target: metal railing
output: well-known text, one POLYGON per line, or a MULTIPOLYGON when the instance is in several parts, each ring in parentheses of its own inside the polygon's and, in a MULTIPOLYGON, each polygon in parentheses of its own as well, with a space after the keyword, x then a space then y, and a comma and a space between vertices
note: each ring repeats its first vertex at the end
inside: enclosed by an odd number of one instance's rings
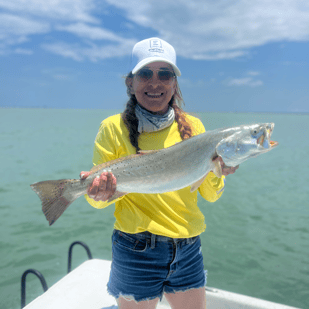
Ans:
POLYGON ((48 289, 48 287, 45 279, 43 275, 38 271, 34 269, 27 269, 23 274, 21 278, 21 308, 24 308, 26 303, 26 278, 29 273, 33 273, 35 275, 39 278, 43 288, 43 290, 45 293, 48 289))
MULTIPOLYGON (((21 278, 21 308, 24 308, 26 304, 26 278, 29 273, 32 273, 37 276, 40 280, 44 292, 48 291, 48 287, 45 279, 43 275, 38 271, 34 269, 27 269, 23 274, 21 278)), ((71 270, 72 254, 72 250, 74 246, 78 244, 82 246, 86 250, 88 257, 88 259, 92 259, 92 255, 90 250, 88 246, 83 242, 79 241, 75 241, 70 245, 68 255, 68 274, 71 270)))
POLYGON ((71 270, 72 253, 72 251, 73 247, 77 244, 81 245, 82 246, 83 246, 86 251, 88 255, 88 259, 92 259, 92 256, 89 248, 84 242, 78 241, 76 241, 72 243, 69 248, 68 259, 68 274, 71 270))

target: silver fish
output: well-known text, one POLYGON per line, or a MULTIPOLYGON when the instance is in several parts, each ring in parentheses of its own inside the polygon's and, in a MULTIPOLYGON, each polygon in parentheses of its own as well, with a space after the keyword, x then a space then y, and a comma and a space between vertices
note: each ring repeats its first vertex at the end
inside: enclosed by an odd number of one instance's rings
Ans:
POLYGON ((273 123, 245 125, 209 131, 190 138, 165 149, 139 152, 139 153, 104 163, 91 168, 91 173, 85 180, 75 179, 49 180, 31 184, 32 190, 37 193, 42 202, 42 209, 51 226, 62 214, 69 205, 79 197, 86 194, 87 188, 95 178, 105 171, 111 171, 117 179, 116 193, 108 200, 112 201, 128 193, 144 193, 148 194, 170 192, 191 186, 191 192, 195 191, 202 183, 210 171, 214 172, 218 178, 222 176, 221 164, 213 159, 220 155, 227 166, 236 166, 248 159, 269 151, 279 144, 270 140, 274 127, 273 123))

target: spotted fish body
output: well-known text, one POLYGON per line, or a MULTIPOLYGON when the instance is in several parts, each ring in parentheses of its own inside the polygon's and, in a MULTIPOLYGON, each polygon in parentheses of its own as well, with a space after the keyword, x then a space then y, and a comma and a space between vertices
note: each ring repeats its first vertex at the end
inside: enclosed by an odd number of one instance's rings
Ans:
POLYGON ((84 180, 71 179, 44 181, 30 185, 41 199, 43 211, 50 225, 54 223, 74 200, 86 193, 88 186, 92 183, 93 179, 105 171, 111 171, 117 179, 116 193, 109 201, 113 200, 122 195, 130 193, 141 193, 148 194, 175 191, 191 185, 191 191, 196 190, 210 171, 214 171, 217 176, 222 177, 221 168, 218 161, 212 161, 216 156, 221 156, 226 165, 235 166, 250 158, 266 152, 277 146, 277 142, 270 142, 270 136, 275 126, 271 123, 240 126, 209 131, 190 138, 165 149, 143 152, 104 163, 96 166, 91 170, 91 174, 84 180))

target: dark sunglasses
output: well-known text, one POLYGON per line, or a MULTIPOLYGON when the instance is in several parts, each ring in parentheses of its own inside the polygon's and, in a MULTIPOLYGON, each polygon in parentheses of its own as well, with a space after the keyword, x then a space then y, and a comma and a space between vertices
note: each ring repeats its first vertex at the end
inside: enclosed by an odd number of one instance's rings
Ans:
POLYGON ((142 82, 146 82, 150 80, 153 77, 154 71, 157 72, 159 80, 162 82, 169 82, 175 77, 175 73, 173 71, 169 70, 162 70, 164 69, 155 70, 153 71, 147 68, 144 68, 137 72, 136 74, 137 78, 142 82))

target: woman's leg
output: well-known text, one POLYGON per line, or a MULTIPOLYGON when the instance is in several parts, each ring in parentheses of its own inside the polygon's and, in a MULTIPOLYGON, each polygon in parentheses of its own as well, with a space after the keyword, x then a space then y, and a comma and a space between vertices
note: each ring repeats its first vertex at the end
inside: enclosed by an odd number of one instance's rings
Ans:
POLYGON ((159 300, 159 298, 153 299, 148 301, 144 301, 136 302, 133 300, 126 300, 125 298, 121 297, 118 298, 120 299, 117 299, 118 308, 121 309, 155 309, 159 300))
POLYGON ((172 309, 205 309, 206 307, 206 300, 205 287, 200 288, 196 289, 192 289, 182 292, 180 292, 165 294, 165 296, 167 300, 171 306, 172 309))

